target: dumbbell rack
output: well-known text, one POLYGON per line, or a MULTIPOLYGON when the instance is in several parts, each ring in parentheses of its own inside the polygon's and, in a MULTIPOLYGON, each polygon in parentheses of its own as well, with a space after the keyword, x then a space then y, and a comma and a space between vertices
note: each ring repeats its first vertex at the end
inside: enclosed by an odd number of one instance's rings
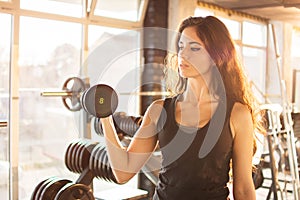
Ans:
POLYGON ((71 143, 67 148, 65 155, 65 164, 69 171, 75 173, 80 174, 79 178, 75 182, 67 179, 55 177, 51 177, 44 180, 37 185, 32 193, 31 200, 71 200, 75 199, 88 200, 95 200, 92 189, 90 186, 94 178, 99 178, 108 181, 112 182, 117 183, 108 160, 105 146, 101 145, 101 144, 82 139, 71 143))
MULTIPOLYGON (((73 142, 67 147, 65 155, 65 164, 69 171, 80 174, 79 178, 75 181, 54 177, 48 178, 39 183, 35 188, 31 196, 31 200, 72 200, 74 199, 91 200, 95 199, 92 188, 92 182, 95 177, 111 182, 117 183, 112 171, 108 158, 105 147, 99 143, 92 142, 81 138, 80 140, 73 142)), ((68 110, 74 112, 83 109, 87 114, 95 117, 94 123, 94 128, 97 134, 103 135, 99 118, 108 116, 113 114, 117 131, 124 133, 123 135, 133 136, 136 130, 140 124, 142 119, 141 117, 128 117, 123 113, 114 113, 118 104, 118 98, 116 93, 110 86, 102 84, 95 85, 89 88, 89 86, 83 79, 76 77, 72 77, 67 79, 63 85, 62 90, 50 91, 45 91, 41 93, 41 96, 46 97, 61 97, 64 105, 68 110)))

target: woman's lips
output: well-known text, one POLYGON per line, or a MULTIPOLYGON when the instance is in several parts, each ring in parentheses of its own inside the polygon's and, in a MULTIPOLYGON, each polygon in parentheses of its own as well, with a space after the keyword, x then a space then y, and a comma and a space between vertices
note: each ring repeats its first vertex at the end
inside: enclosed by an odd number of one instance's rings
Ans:
POLYGON ((180 64, 180 68, 187 68, 189 66, 185 64, 180 64))

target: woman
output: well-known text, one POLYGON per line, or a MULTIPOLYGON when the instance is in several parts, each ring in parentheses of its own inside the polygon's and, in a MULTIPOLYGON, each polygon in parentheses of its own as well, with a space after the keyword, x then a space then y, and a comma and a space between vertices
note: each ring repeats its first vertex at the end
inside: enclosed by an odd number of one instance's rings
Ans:
MULTIPOLYGON (((241 67, 238 61, 233 41, 225 25, 219 20, 213 16, 203 17, 189 17, 181 23, 177 40, 178 47, 175 65, 175 70, 178 76, 175 87, 169 89, 175 93, 173 97, 155 101, 149 107, 144 115, 142 124, 127 148, 121 145, 113 125, 113 120, 111 116, 101 120, 106 141, 108 154, 115 176, 119 183, 125 183, 137 173, 147 161, 158 144, 162 154, 162 165, 157 186, 153 199, 218 199, 223 200, 228 198, 229 192, 227 185, 229 178, 229 171, 232 165, 233 181, 233 195, 236 200, 255 199, 255 191, 252 179, 252 161, 254 142, 254 129, 256 125, 252 97, 241 67)), ((167 74, 166 78, 171 78, 171 74, 167 74)))

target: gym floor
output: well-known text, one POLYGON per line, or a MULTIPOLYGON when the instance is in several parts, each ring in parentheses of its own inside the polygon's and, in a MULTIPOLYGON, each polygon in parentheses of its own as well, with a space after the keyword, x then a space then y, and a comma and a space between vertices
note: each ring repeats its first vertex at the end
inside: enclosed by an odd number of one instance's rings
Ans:
MULTIPOLYGON (((270 169, 265 168, 267 169, 263 169, 264 180, 263 183, 263 187, 261 187, 256 190, 256 194, 257 200, 267 200, 269 192, 270 192, 270 186, 272 182, 270 178, 271 178, 271 173, 270 169)), ((277 195, 279 200, 283 199, 286 200, 290 200, 294 199, 293 194, 294 193, 288 192, 284 192, 284 189, 285 183, 282 181, 279 182, 280 188, 283 192, 281 193, 278 189, 278 191, 277 195), (282 194, 283 198, 280 198, 282 194)), ((32 187, 32 185, 36 185, 36 183, 29 183, 23 186, 20 186, 19 194, 20 200, 26 200, 30 199, 31 194, 24 193, 26 192, 24 191, 29 191, 29 187, 32 187)), ((8 185, 4 183, 1 182, 0 187, 0 193, 1 199, 8 199, 7 189, 8 185)), ((110 184, 108 188, 108 183, 98 186, 98 188, 102 188, 104 192, 108 189, 113 188, 111 184, 110 184)), ((20 178, 29 178, 26 180, 31 180, 33 181, 32 177, 23 177, 27 175, 25 174, 31 174, 29 173, 22 173, 20 178)), ((43 177, 47 177, 48 171, 46 172, 42 170, 41 170, 39 174, 43 177)), ((287 190, 290 191, 293 189, 291 183, 287 183, 286 186, 287 190)), ((279 180, 284 180, 284 175, 281 173, 278 174, 279 180)), ((52 170, 52 174, 59 174, 61 173, 54 168, 52 170)), ((272 192, 269 199, 272 200, 274 199, 274 196, 272 192)), ((70 179, 75 180, 77 176, 75 173, 73 178, 72 176, 70 179)), ((287 180, 290 180, 290 176, 288 175, 286 176, 287 180)), ((136 190, 132 190, 132 192, 141 192, 136 190)), ((118 189, 114 188, 114 192, 118 189)), ((233 199, 232 197, 229 199, 233 199)), ((0 176, 3 177, 5 176, 0 176)))
MULTIPOLYGON (((268 199, 268 195, 270 191, 270 187, 272 183, 271 178, 271 173, 270 169, 263 169, 264 179, 263 184, 264 185, 256 190, 256 194, 257 200, 263 200, 268 199)), ((294 199, 292 191, 293 188, 291 183, 284 184, 284 176, 281 172, 280 174, 279 172, 278 177, 280 181, 279 182, 280 189, 277 189, 277 199, 281 200, 282 199, 286 200, 290 200, 294 199), (286 184, 286 191, 288 192, 285 192, 285 186, 286 184), (282 192, 279 191, 281 190, 282 192), (283 198, 280 197, 282 196, 283 198)), ((274 199, 274 196, 272 192, 269 199, 272 200, 274 199)), ((286 180, 291 180, 291 178, 288 174, 286 177, 286 180)))

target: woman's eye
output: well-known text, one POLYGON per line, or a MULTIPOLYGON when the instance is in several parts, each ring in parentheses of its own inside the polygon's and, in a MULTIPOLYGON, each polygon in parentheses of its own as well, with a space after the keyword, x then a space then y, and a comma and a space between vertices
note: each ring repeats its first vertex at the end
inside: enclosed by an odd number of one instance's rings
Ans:
POLYGON ((179 50, 183 50, 184 47, 182 46, 178 46, 178 47, 179 50))
POLYGON ((198 51, 202 48, 196 47, 191 47, 191 50, 194 51, 198 51))

